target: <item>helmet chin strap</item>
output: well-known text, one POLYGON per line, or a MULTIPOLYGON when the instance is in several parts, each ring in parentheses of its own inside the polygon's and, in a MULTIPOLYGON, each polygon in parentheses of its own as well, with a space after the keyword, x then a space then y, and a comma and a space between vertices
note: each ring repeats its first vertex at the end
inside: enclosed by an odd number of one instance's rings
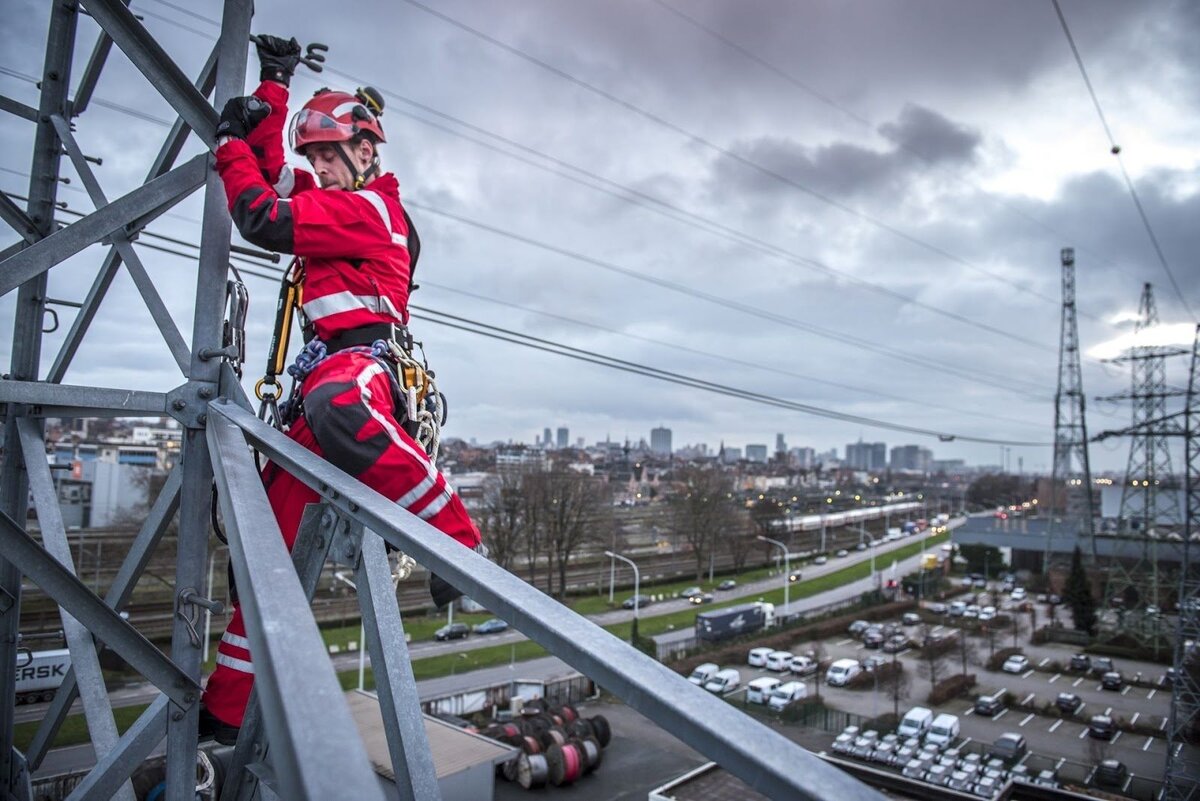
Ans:
POLYGON ((337 152, 353 177, 353 187, 356 191, 362 187, 379 172, 380 160, 377 154, 373 156, 372 162, 365 172, 360 172, 348 152, 344 144, 339 142, 335 147, 337 152))

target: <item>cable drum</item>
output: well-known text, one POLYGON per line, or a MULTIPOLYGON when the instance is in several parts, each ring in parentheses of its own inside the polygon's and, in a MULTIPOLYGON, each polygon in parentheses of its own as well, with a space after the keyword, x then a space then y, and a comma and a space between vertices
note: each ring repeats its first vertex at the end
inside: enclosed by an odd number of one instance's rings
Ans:
POLYGON ((585 773, 590 773, 597 769, 602 761, 602 749, 598 741, 593 737, 588 737, 579 740, 577 745, 582 751, 585 763, 585 773))
POLYGON ((544 755, 531 755, 522 753, 518 758, 516 775, 518 784, 525 789, 540 788, 546 785, 549 774, 548 758, 544 755))
POLYGON ((510 782, 517 781, 520 756, 517 756, 500 765, 500 771, 502 776, 505 780, 510 782))
POLYGON ((522 740, 520 744, 524 753, 531 754, 539 754, 544 750, 541 742, 535 737, 527 735, 522 740))
POLYGON ((611 740, 611 729, 607 720, 601 715, 596 715, 589 719, 595 733, 596 738, 601 746, 606 748, 611 740))
POLYGON ((581 740, 590 737, 595 737, 595 731, 590 721, 583 718, 579 718, 572 722, 567 729, 573 737, 581 740))
POLYGON ((565 704, 559 708, 558 715, 568 724, 573 722, 580 717, 576 709, 572 706, 568 704, 565 704))
POLYGON ((566 731, 558 726, 552 726, 545 731, 540 738, 542 745, 548 749, 556 745, 560 746, 567 742, 569 738, 566 731))

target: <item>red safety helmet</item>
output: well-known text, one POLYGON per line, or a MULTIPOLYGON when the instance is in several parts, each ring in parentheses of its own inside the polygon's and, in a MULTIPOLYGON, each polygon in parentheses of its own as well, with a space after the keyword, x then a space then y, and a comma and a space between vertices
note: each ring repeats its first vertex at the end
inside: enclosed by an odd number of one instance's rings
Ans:
POLYGON ((302 155, 307 145, 320 142, 337 142, 348 141, 360 134, 371 133, 377 142, 386 142, 386 138, 378 117, 383 113, 382 97, 371 87, 359 88, 354 95, 344 92, 327 89, 319 90, 294 117, 290 126, 289 139, 293 151, 302 155))

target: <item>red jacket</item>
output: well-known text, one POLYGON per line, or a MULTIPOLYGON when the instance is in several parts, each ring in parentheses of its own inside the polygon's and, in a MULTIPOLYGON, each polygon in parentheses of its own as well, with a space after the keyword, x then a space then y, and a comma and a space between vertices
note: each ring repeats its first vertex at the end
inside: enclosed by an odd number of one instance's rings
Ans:
POLYGON ((247 140, 233 139, 218 148, 216 167, 224 183, 232 217, 244 239, 267 250, 296 254, 304 260, 302 310, 323 340, 342 331, 376 323, 406 323, 410 273, 409 230, 399 198, 398 182, 392 173, 382 174, 359 191, 321 190, 310 172, 294 171, 284 164, 283 127, 287 117, 287 89, 273 82, 264 82, 254 94, 271 105, 271 114, 251 132, 247 140))

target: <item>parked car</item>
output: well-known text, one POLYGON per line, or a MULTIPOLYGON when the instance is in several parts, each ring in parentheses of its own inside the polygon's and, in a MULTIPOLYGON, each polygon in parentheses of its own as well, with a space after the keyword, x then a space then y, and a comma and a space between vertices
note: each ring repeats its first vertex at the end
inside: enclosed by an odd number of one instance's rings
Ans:
POLYGON ((765 663, 765 667, 769 670, 779 672, 789 671, 791 660, 795 657, 791 652, 783 651, 772 651, 768 656, 765 663))
POLYGON ((1065 714, 1072 715, 1082 707, 1083 702, 1080 696, 1076 694, 1067 692, 1060 692, 1057 697, 1055 703, 1059 710, 1065 714))
POLYGON ((688 678, 688 681, 702 687, 720 671, 720 667, 714 663, 705 663, 696 667, 688 678))
POLYGON ((909 647, 909 640, 906 634, 894 634, 885 641, 883 645, 884 652, 889 653, 897 653, 904 650, 909 647))
POLYGON ((700 586, 691 586, 679 592, 678 596, 682 598, 689 599, 694 596, 701 595, 703 592, 700 586))
POLYGON ((812 560, 815 565, 822 565, 826 564, 828 560, 827 556, 823 555, 819 555, 812 560))
POLYGON ((985 715, 991 717, 996 715, 1005 708, 1003 692, 998 692, 991 695, 981 695, 975 700, 974 707, 975 714, 985 715))
POLYGON ((782 711, 788 704, 807 698, 807 688, 803 682, 789 681, 776 686, 772 691, 768 700, 768 707, 777 711, 782 711))
POLYGON ((981 608, 976 604, 968 604, 963 612, 963 617, 969 619, 977 619, 981 608))
POLYGON ((1062 603, 1062 599, 1059 595, 1055 594, 1050 594, 1047 598, 1047 603, 1053 606, 1056 606, 1062 603))
POLYGON ((782 683, 780 680, 774 677, 761 677, 751 680, 747 685, 746 699, 750 703, 760 704, 765 705, 771 692, 782 683))
POLYGON ((1027 657, 1022 654, 1015 654, 1007 658, 1001 668, 1005 672, 1017 674, 1023 673, 1029 668, 1029 661, 1027 657))
POLYGON ((873 629, 867 631, 863 637, 863 644, 865 648, 873 649, 880 648, 883 644, 885 640, 882 631, 873 629))
POLYGON ((981 608, 978 615, 978 619, 983 622, 994 620, 997 615, 997 609, 993 606, 986 606, 981 608))
POLYGON ((702 593, 702 594, 690 596, 688 599, 689 603, 693 605, 700 605, 714 602, 715 599, 713 593, 702 593))
POLYGON ((948 611, 948 607, 946 604, 939 602, 935 602, 927 605, 927 610, 931 613, 937 615, 945 615, 948 611))
POLYGON ((858 552, 865 551, 867 546, 864 542, 860 542, 856 544, 854 550, 858 552))
POLYGON ((840 549, 835 553, 835 557, 839 558, 843 558, 848 556, 848 551, 844 549, 840 549))
POLYGON ((504 620, 497 618, 493 618, 473 626, 473 632, 479 634, 487 634, 504 632, 509 628, 509 624, 504 620))
POLYGON ((650 604, 651 600, 648 596, 639 594, 627 598, 622 604, 622 608, 629 609, 640 608, 650 604))
POLYGON ((442 641, 465 638, 469 635, 470 629, 467 624, 459 622, 446 625, 436 630, 434 636, 435 640, 442 641))
POLYGON ((839 659, 833 663, 827 671, 825 679, 827 684, 831 686, 844 686, 862 671, 860 664, 856 661, 852 659, 839 659))
POLYGON ((925 742, 936 746, 942 749, 949 747, 958 737, 960 732, 959 718, 954 715, 943 713, 936 716, 932 723, 929 731, 925 737, 925 742))
POLYGON ((882 665, 889 664, 892 660, 879 654, 875 654, 867 657, 860 662, 862 669, 868 672, 873 672, 882 665))
POLYGON ((1122 788, 1128 780, 1128 770, 1124 763, 1114 759, 1105 759, 1098 765, 1092 777, 1095 784, 1099 786, 1122 788))
POLYGON ((1009 764, 1019 761, 1028 751, 1026 740, 1022 735, 1011 732, 1006 732, 996 739, 988 750, 988 756, 1000 759, 1009 764))
POLYGON ((1106 673, 1115 671, 1116 669, 1111 658, 1107 657, 1091 657, 1090 670, 1092 676, 1101 677, 1106 673))
POLYGON ((731 692, 740 686, 740 673, 735 669, 725 669, 719 671, 708 681, 704 684, 704 689, 710 692, 721 695, 731 692))
POLYGON ((727 591, 736 588, 737 582, 732 579, 722 580, 717 586, 716 589, 720 591, 727 591))
POLYGON ((967 606, 966 602, 958 601, 952 601, 948 608, 948 614, 952 617, 959 617, 963 616, 967 606))
POLYGON ((920 616, 915 612, 907 612, 902 615, 901 622, 905 625, 915 625, 920 624, 921 620, 920 616))
POLYGON ((1094 715, 1090 720, 1088 727, 1088 735, 1094 739, 1111 740, 1115 736, 1117 729, 1114 719, 1107 715, 1094 715))
POLYGON ((757 647, 750 650, 748 655, 747 664, 753 667, 766 667, 767 658, 775 649, 768 647, 757 647))
POLYGON ((897 730, 898 735, 902 737, 919 738, 927 733, 932 723, 933 714, 930 709, 918 706, 909 710, 902 719, 897 730))
POLYGON ((789 665, 789 669, 792 674, 802 676, 816 673, 819 667, 816 661, 806 656, 794 656, 789 665))
POLYGON ((1091 660, 1088 655, 1081 653, 1072 654, 1069 665, 1070 671, 1086 671, 1090 670, 1091 664, 1091 660))
POLYGON ((1011 600, 1015 602, 1020 602, 1025 600, 1027 596, 1026 590, 1022 587, 1017 587, 1011 591, 1011 600))
POLYGON ((848 626, 848 633, 852 636, 858 637, 872 625, 867 620, 855 620, 848 626))
POLYGON ((1123 677, 1118 671, 1109 671, 1104 674, 1101 679, 1101 688, 1105 690, 1111 690, 1118 691, 1122 689, 1123 685, 1123 677))

